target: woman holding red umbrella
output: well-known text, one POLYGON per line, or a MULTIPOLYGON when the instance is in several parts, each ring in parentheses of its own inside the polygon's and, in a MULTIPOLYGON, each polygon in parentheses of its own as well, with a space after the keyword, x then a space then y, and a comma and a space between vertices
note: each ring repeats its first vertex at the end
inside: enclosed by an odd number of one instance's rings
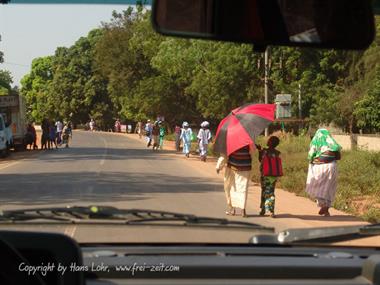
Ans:
POLYGON ((224 189, 226 196, 228 209, 226 212, 227 215, 234 215, 236 207, 240 209, 242 216, 246 218, 246 207, 249 182, 251 177, 252 163, 252 154, 254 150, 254 145, 256 137, 260 135, 269 124, 274 121, 275 105, 271 104, 248 104, 239 108, 235 109, 225 118, 220 122, 216 135, 214 151, 221 154, 216 166, 217 174, 226 166, 224 180, 224 189))
POLYGON ((252 161, 253 145, 247 145, 229 155, 228 157, 221 155, 217 163, 216 169, 218 174, 226 165, 224 180, 224 189, 226 197, 228 208, 226 212, 227 215, 235 215, 235 209, 237 208, 241 209, 241 216, 246 217, 246 212, 247 196, 249 184, 252 172, 252 161))

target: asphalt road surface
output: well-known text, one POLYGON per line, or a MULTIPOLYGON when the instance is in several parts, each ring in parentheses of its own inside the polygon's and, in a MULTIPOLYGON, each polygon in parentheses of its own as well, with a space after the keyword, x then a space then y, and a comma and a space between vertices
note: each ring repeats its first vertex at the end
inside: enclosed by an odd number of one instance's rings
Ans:
MULTIPOLYGON (((186 159, 185 157, 170 150, 154 152, 146 147, 144 141, 133 135, 125 135, 108 133, 75 131, 70 147, 41 151, 33 151, 17 159, 0 163, 0 198, 2 210, 22 208, 78 205, 108 205, 123 208, 135 208, 170 211, 214 217, 225 218, 225 201, 222 175, 215 174, 215 163, 204 163, 195 158, 186 159)), ((248 219, 236 216, 231 218, 274 227, 279 231, 287 228, 316 227, 347 225, 363 223, 362 220, 332 209, 332 217, 321 217, 317 215, 317 208, 312 201, 281 190, 277 191, 277 218, 263 217, 259 216, 259 188, 253 185, 250 189, 248 200, 248 219)))

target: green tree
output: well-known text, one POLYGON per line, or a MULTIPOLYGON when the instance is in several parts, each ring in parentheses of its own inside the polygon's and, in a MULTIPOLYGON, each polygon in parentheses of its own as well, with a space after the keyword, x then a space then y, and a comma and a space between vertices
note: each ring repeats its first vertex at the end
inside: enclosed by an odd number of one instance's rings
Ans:
POLYGON ((380 132, 380 66, 378 66, 377 71, 377 75, 375 79, 373 84, 365 95, 356 103, 354 107, 355 109, 354 113, 358 120, 358 126, 369 132, 380 132))
POLYGON ((0 96, 3 95, 9 95, 12 89, 11 85, 13 82, 13 80, 10 72, 6 70, 0 70, 0 96))
POLYGON ((22 96, 24 96, 26 103, 27 108, 26 113, 28 119, 32 121, 41 122, 43 118, 48 117, 54 115, 52 101, 50 97, 49 87, 53 77, 52 66, 52 57, 41 57, 33 60, 31 69, 30 73, 26 75, 22 78, 21 83, 22 87, 20 91, 22 96))

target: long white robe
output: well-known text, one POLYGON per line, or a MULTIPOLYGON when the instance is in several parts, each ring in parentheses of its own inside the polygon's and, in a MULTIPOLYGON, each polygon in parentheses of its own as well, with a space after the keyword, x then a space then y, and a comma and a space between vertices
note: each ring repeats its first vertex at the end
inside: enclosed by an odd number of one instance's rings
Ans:
MULTIPOLYGON (((237 171, 230 168, 226 166, 224 177, 224 189, 227 203, 228 207, 234 207, 242 209, 246 209, 248 193, 249 182, 252 175, 252 171, 237 171)), ((223 169, 227 162, 227 157, 221 156, 218 160, 216 168, 220 170, 223 169)))

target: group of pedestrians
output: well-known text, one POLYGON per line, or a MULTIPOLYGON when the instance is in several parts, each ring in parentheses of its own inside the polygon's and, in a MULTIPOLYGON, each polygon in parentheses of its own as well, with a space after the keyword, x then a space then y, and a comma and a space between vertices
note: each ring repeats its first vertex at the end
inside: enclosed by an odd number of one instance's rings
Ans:
POLYGON ((209 122, 205 121, 201 123, 199 131, 196 137, 195 137, 193 132, 188 122, 184 121, 182 125, 182 128, 176 124, 175 129, 175 142, 176 150, 179 151, 181 150, 181 142, 182 144, 182 150, 186 157, 189 158, 191 150, 192 142, 196 140, 198 144, 198 149, 201 161, 206 162, 208 153, 208 146, 212 139, 212 135, 210 130, 210 126, 209 122))
POLYGON ((58 149, 58 146, 65 145, 66 148, 69 147, 69 139, 72 138, 72 126, 70 122, 65 124, 59 120, 55 122, 51 120, 45 118, 42 122, 41 129, 42 129, 41 144, 41 149, 58 149))
MULTIPOLYGON (((241 216, 247 217, 246 211, 249 182, 252 176, 252 169, 253 153, 256 148, 259 152, 258 158, 260 165, 261 186, 260 213, 262 216, 269 212, 271 217, 275 217, 275 188, 278 178, 283 175, 282 167, 281 154, 276 148, 280 144, 280 140, 277 136, 272 136, 268 139, 266 148, 256 144, 247 145, 239 149, 228 156, 223 155, 217 160, 216 170, 218 174, 224 167, 224 188, 227 205, 226 215, 235 215, 237 210, 240 210, 241 216)), ((337 186, 337 162, 341 157, 341 147, 332 137, 329 131, 325 129, 319 129, 315 134, 310 144, 310 149, 308 154, 309 166, 306 187, 306 193, 312 198, 316 200, 317 204, 320 209, 318 214, 322 216, 330 216, 329 209, 332 205, 334 200, 337 186)))
MULTIPOLYGON (((208 153, 208 148, 210 141, 211 143, 212 136, 209 122, 205 121, 201 123, 199 132, 196 137, 192 130, 189 123, 185 121, 182 123, 182 127, 177 124, 174 128, 175 141, 175 145, 176 151, 180 152, 181 148, 184 155, 189 159, 193 142, 197 141, 199 153, 201 161, 206 162, 208 153)), ((147 148, 151 147, 155 150, 163 149, 163 146, 166 133, 166 128, 163 121, 158 120, 153 123, 151 120, 147 120, 145 126, 142 122, 138 122, 136 125, 135 131, 141 139, 144 135, 145 136, 147 148)))
POLYGON ((138 131, 141 139, 142 135, 142 132, 145 131, 145 135, 148 148, 152 146, 153 150, 156 150, 163 149, 164 138, 166 133, 164 124, 163 122, 158 120, 153 123, 149 120, 148 120, 143 130, 142 125, 141 122, 137 124, 139 124, 138 131))
MULTIPOLYGON (((275 218, 275 188, 279 177, 283 176, 281 153, 277 150, 280 140, 277 136, 271 136, 264 147, 258 144, 248 144, 228 155, 221 155, 217 161, 216 170, 218 174, 225 168, 224 177, 224 189, 227 205, 226 215, 235 215, 238 210, 243 217, 247 217, 246 209, 249 183, 252 177, 253 152, 257 149, 260 168, 260 182, 261 186, 260 209, 259 215, 263 216, 267 214, 275 218)), ((340 159, 341 146, 334 140, 327 129, 318 129, 311 142, 308 157, 309 165, 306 188, 306 193, 315 200, 320 209, 318 215, 329 216, 329 209, 332 205, 334 200, 337 186, 337 166, 336 161, 340 159)), ((182 126, 176 125, 174 129, 176 150, 181 152, 181 145, 183 154, 188 158, 191 152, 193 142, 197 141, 200 159, 206 163, 209 145, 212 139, 209 122, 205 121, 201 123, 197 137, 193 132, 189 123, 185 121, 182 126)), ((165 128, 162 121, 152 123, 149 119, 146 124, 139 122, 135 128, 140 137, 145 133, 147 147, 151 147, 155 150, 162 149, 165 133, 165 128)))
POLYGON ((280 153, 276 148, 280 142, 279 137, 273 136, 268 139, 266 148, 263 148, 259 145, 247 145, 239 149, 228 156, 223 155, 217 160, 216 170, 218 174, 225 167, 224 184, 224 189, 228 208, 226 212, 227 215, 236 215, 236 209, 240 209, 242 217, 247 217, 246 210, 249 182, 252 176, 252 169, 253 153, 256 147, 259 152, 259 156, 261 180, 261 186, 260 215, 264 215, 268 212, 274 218, 275 198, 275 185, 278 177, 282 176, 282 162, 280 157, 280 153))

